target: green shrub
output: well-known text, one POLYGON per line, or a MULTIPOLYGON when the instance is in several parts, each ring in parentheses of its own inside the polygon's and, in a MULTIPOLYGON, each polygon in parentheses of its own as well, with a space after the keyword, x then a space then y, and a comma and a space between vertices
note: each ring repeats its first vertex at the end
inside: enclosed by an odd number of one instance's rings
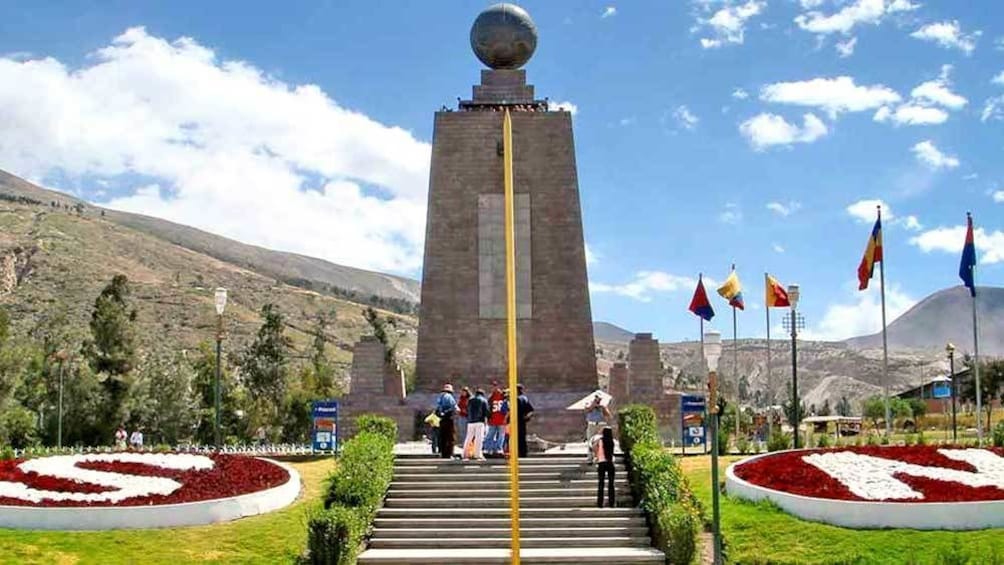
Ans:
POLYGON ((924 435, 923 431, 919 431, 916 437, 916 444, 919 446, 923 446, 928 444, 928 442, 924 435))
POLYGON ((816 446, 818 448, 829 448, 831 445, 831 443, 829 435, 825 433, 818 435, 816 446))
POLYGON ((881 445, 889 445, 890 443, 890 438, 887 436, 882 436, 879 441, 881 445))
POLYGON ((661 445, 661 441, 658 431, 658 426, 655 413, 650 407, 636 404, 626 406, 618 412, 618 419, 620 434, 620 441, 621 447, 626 453, 630 453, 636 443, 650 443, 661 445))
POLYGON ((871 432, 868 436, 866 443, 867 446, 877 446, 879 443, 877 435, 871 432))
POLYGON ((628 457, 630 479, 651 524, 656 545, 666 553, 668 562, 677 563, 691 563, 696 555, 696 537, 702 523, 702 511, 676 458, 664 449, 659 439, 655 415, 649 407, 629 406, 619 412, 621 446, 625 449, 628 457))
POLYGON ((997 423, 993 430, 993 445, 996 447, 1004 447, 1004 420, 997 423))
POLYGON ((7 461, 14 460, 15 456, 13 448, 9 446, 4 446, 0 451, 0 461, 7 461))
POLYGON ((727 428, 719 426, 717 433, 717 446, 719 455, 727 455, 729 452, 729 448, 730 436, 727 428))
POLYGON ((791 434, 783 432, 779 430, 775 430, 768 439, 767 446, 767 450, 770 452, 780 451, 790 449, 792 444, 792 438, 791 434))
POLYGON ((740 435, 736 440, 736 448, 741 455, 745 455, 749 454, 751 450, 751 446, 748 437, 744 435, 740 435))
POLYGON ((380 416, 367 414, 359 416, 356 420, 357 434, 368 433, 374 433, 387 438, 393 442, 397 442, 398 432, 397 424, 393 419, 380 416))
POLYGON ((327 509, 313 511, 308 518, 308 538, 309 558, 307 562, 313 565, 354 565, 362 547, 367 527, 367 523, 358 509, 336 506, 327 509))
POLYGON ((357 435, 345 444, 337 468, 328 478, 328 491, 325 500, 325 507, 337 505, 360 508, 365 516, 372 516, 379 505, 393 477, 393 442, 384 436, 369 432, 364 432, 357 435))

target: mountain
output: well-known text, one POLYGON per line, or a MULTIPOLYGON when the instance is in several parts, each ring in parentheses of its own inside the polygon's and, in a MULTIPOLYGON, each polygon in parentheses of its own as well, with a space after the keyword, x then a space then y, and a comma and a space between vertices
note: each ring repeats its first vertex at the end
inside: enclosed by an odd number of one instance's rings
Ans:
POLYGON ((275 251, 235 241, 194 228, 142 215, 100 208, 68 195, 36 186, 20 178, 0 170, 0 198, 47 205, 57 204, 62 208, 81 209, 84 214, 99 215, 107 221, 138 231, 190 250, 255 272, 294 286, 331 293, 360 302, 374 302, 381 306, 389 306, 402 311, 413 310, 420 298, 420 285, 414 280, 335 264, 319 259, 292 253, 275 251), (373 295, 385 300, 369 300, 373 295))
MULTIPOLYGON (((887 326, 889 349, 942 350, 948 342, 952 342, 962 352, 972 352, 972 299, 967 288, 956 286, 936 292, 922 300, 887 326)), ((977 287, 977 307, 979 319, 980 353, 995 356, 1004 355, 1004 287, 977 287)), ((882 348, 882 332, 871 335, 846 340, 847 345, 858 348, 882 348)))
POLYGON ((597 341, 620 342, 626 343, 631 341, 635 337, 634 333, 611 323, 599 321, 601 322, 593 322, 594 337, 597 341))
MULTIPOLYGON (((388 306, 417 295, 417 283, 295 255, 264 250, 166 222, 99 209, 62 193, 45 190, 12 176, 0 172, 0 304, 8 313, 15 333, 43 338, 58 330, 69 344, 83 341, 95 298, 116 273, 128 276, 132 304, 136 310, 137 335, 144 349, 187 350, 214 338, 216 317, 213 305, 213 290, 220 285, 228 289, 225 352, 234 353, 253 337, 261 323, 259 312, 264 303, 275 303, 285 317, 298 357, 305 357, 319 313, 334 318, 324 334, 330 354, 342 372, 349 366, 352 344, 370 329, 362 314, 365 306, 328 289, 310 290, 297 276, 314 277, 314 286, 344 284, 369 295, 390 296, 388 306)), ((400 357, 405 363, 414 358, 417 321, 411 314, 395 314, 400 357)))

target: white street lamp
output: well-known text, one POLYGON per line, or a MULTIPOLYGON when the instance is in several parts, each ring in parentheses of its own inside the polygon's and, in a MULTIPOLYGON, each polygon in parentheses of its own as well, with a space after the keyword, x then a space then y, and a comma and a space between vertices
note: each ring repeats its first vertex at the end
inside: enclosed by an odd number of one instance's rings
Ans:
POLYGON ((718 363, 722 352, 721 334, 715 330, 704 333, 704 356, 709 370, 708 383, 709 388, 708 411, 710 418, 710 426, 712 465, 713 538, 714 565, 723 564, 720 528, 719 482, 718 475, 718 427, 717 374, 718 363))
POLYGON ((797 365, 797 347, 798 323, 797 306, 800 296, 800 286, 797 284, 790 284, 787 289, 790 306, 790 325, 792 344, 792 389, 793 415, 792 419, 793 437, 794 448, 798 450, 800 439, 800 404, 798 392, 797 365))
POLYGON ((221 286, 215 289, 214 301, 215 309, 218 316, 218 325, 216 339, 216 369, 214 393, 215 408, 214 423, 214 434, 215 446, 218 451, 221 447, 220 422, 220 415, 221 391, 220 387, 221 375, 221 351, 223 336, 223 315, 227 301, 227 290, 221 286))

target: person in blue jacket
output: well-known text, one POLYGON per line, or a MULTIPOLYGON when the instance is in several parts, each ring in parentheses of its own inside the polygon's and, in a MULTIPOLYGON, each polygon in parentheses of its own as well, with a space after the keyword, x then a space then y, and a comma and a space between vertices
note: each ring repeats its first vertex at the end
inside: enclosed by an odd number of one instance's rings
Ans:
POLYGON ((445 383, 443 387, 442 391, 437 400, 436 407, 436 414, 440 419, 439 431, 440 451, 440 457, 447 459, 453 459, 455 441, 454 434, 454 421, 457 411, 457 402, 453 394, 453 388, 451 383, 445 383))

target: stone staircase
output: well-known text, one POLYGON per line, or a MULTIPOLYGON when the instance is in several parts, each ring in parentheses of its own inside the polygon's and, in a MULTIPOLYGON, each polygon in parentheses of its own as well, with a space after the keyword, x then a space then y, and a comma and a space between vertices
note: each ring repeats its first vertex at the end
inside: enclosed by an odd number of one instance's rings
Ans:
MULTIPOLYGON (((425 456, 397 456, 395 475, 383 507, 378 513, 369 546, 359 559, 361 565, 386 564, 430 564, 449 565, 509 563, 510 540, 508 468, 504 460, 481 462, 446 461, 425 456)), ((521 562, 527 564, 550 563, 599 563, 608 564, 665 563, 664 553, 651 548, 649 533, 644 516, 633 504, 623 461, 618 457, 616 482, 618 508, 596 508, 596 467, 585 464, 584 455, 537 455, 520 461, 521 523, 521 562)))

